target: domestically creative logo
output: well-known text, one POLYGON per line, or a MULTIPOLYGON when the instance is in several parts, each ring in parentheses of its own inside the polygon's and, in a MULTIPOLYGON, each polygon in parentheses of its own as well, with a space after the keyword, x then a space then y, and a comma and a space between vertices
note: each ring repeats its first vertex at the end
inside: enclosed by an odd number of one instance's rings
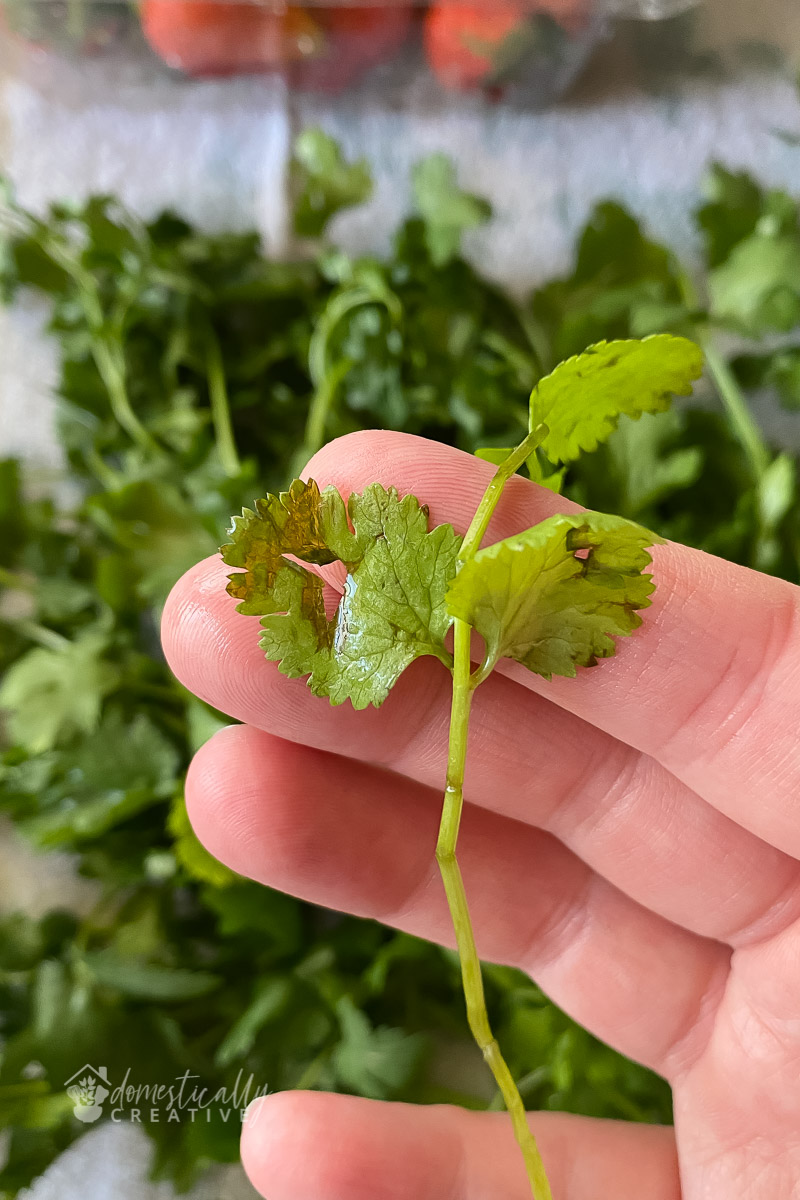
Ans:
POLYGON ((187 1071, 170 1082, 137 1082, 132 1079, 132 1069, 128 1068, 121 1082, 111 1083, 106 1066, 96 1067, 86 1063, 63 1084, 72 1103, 75 1117, 84 1124, 94 1123, 106 1114, 114 1124, 124 1121, 138 1124, 180 1121, 201 1122, 252 1121, 255 1110, 248 1111, 252 1101, 269 1094, 268 1086, 257 1086, 253 1075, 246 1076, 241 1069, 232 1084, 212 1090, 204 1085, 200 1076, 187 1071), (104 1114, 105 1101, 108 1111, 104 1114))
POLYGON ((96 1068, 89 1064, 85 1065, 67 1080, 65 1085, 67 1094, 74 1103, 73 1111, 76 1118, 83 1123, 93 1123, 102 1116, 104 1102, 110 1094, 110 1083, 106 1066, 96 1068))

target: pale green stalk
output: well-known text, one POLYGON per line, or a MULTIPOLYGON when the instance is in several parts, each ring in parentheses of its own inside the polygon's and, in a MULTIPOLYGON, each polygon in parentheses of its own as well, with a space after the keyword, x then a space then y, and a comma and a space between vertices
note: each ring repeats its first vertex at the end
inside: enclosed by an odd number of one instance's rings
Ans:
POLYGON ((223 360, 218 339, 214 331, 209 328, 207 332, 207 370, 210 404, 218 455, 223 469, 228 477, 234 478, 241 473, 241 465, 237 450, 232 424, 223 360))
MULTIPOLYGON (((469 718, 473 693, 485 676, 480 671, 471 676, 471 626, 457 618, 454 623, 453 694, 446 787, 436 853, 456 936, 469 1027, 494 1077, 510 1116, 515 1137, 521 1149, 535 1200, 552 1200, 552 1195, 538 1147, 529 1126, 520 1093, 492 1032, 487 1012, 480 964, 462 878, 456 855, 456 849, 463 804, 463 789, 468 740, 469 718)), ((463 543, 459 557, 461 562, 467 562, 477 551, 507 481, 541 442, 546 433, 545 426, 538 426, 498 469, 482 500, 463 543)))

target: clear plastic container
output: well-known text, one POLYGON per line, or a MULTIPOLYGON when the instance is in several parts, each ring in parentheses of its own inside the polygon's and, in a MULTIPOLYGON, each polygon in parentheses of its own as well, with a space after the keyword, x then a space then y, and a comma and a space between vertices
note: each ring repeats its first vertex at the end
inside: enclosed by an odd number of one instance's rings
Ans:
POLYGON ((597 47, 608 42, 625 20, 658 21, 689 12, 699 0, 367 0, 171 0, 0 0, 0 28, 4 42, 40 59, 49 55, 120 55, 187 78, 215 78, 245 75, 279 75, 299 91, 336 94, 363 83, 382 88, 425 78, 440 91, 482 93, 495 98, 519 95, 539 105, 557 99, 570 87, 597 47))

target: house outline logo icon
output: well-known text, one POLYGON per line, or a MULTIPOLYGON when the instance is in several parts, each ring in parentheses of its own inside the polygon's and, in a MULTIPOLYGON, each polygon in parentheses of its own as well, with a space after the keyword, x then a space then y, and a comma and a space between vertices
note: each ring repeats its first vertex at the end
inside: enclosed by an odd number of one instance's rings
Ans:
POLYGON ((83 1123, 88 1124, 95 1122, 102 1116, 102 1104, 110 1094, 110 1083, 106 1066, 96 1067, 86 1063, 67 1080, 64 1085, 68 1096, 73 1102, 73 1112, 76 1118, 83 1123))

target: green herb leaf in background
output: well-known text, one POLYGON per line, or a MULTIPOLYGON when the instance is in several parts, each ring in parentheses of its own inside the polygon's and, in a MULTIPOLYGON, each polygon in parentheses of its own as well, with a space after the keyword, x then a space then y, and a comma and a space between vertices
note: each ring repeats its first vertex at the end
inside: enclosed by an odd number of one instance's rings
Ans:
POLYGON ((435 154, 420 162, 413 171, 413 186, 416 205, 424 223, 426 242, 433 264, 438 267, 443 266, 460 253, 463 234, 486 223, 491 218, 491 207, 484 199, 464 192, 458 187, 456 167, 445 154, 435 154))
POLYGON ((351 164, 346 161, 337 142, 319 129, 309 129, 300 134, 295 143, 293 168, 295 193, 294 230, 301 237, 318 237, 323 233, 332 217, 342 209, 366 202, 372 194, 372 176, 364 160, 351 164))

